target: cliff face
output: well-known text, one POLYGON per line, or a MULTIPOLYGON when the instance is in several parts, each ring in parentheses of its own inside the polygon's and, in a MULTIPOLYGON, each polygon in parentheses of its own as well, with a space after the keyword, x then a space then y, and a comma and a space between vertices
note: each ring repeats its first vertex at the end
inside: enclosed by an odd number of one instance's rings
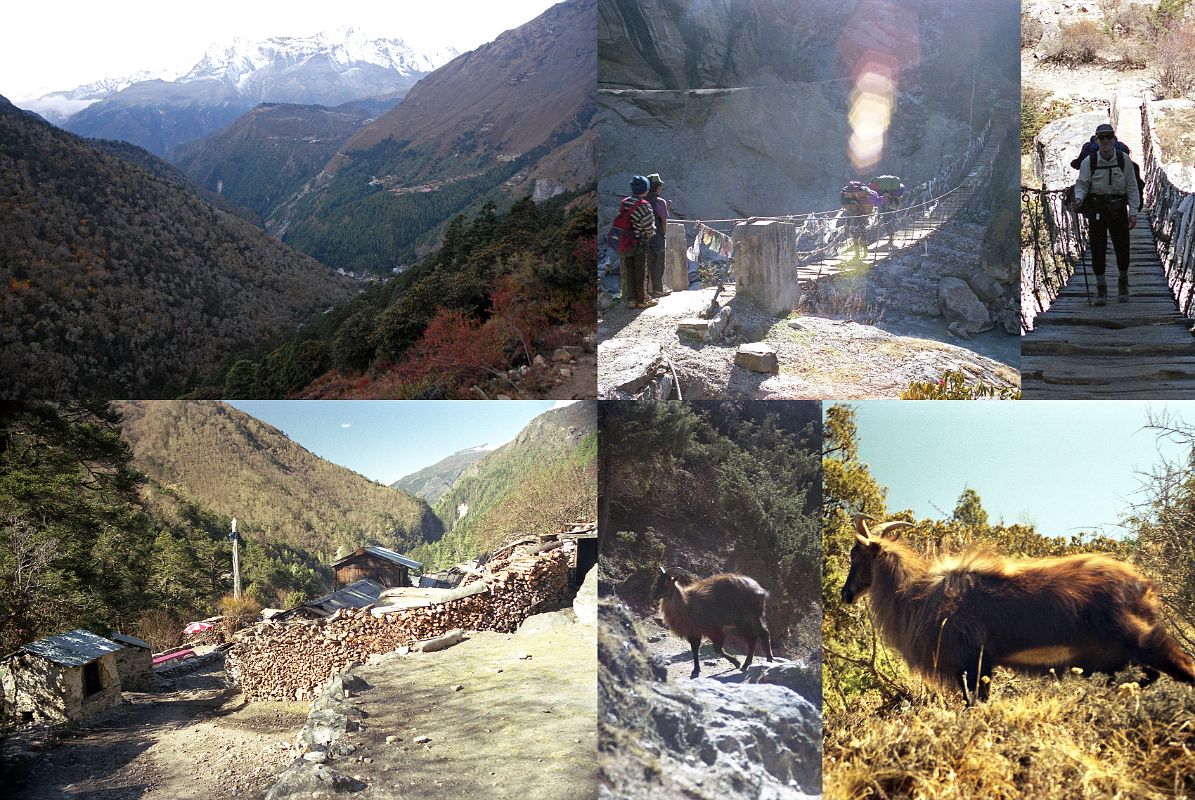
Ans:
POLYGON ((603 0, 599 4, 599 184, 602 224, 607 225, 633 174, 661 173, 676 210, 695 219, 788 214, 837 209, 839 188, 850 178, 886 173, 900 174, 911 185, 933 178, 947 159, 965 148, 971 122, 980 130, 995 100, 1016 96, 1018 72, 1015 54, 1018 19, 1015 4, 987 0, 966 11, 921 1, 897 6, 879 0, 862 0, 809 8, 768 0, 685 2, 681 0, 603 0), (850 124, 848 118, 857 67, 878 52, 897 72, 895 104, 881 159, 858 174, 849 159, 850 124))

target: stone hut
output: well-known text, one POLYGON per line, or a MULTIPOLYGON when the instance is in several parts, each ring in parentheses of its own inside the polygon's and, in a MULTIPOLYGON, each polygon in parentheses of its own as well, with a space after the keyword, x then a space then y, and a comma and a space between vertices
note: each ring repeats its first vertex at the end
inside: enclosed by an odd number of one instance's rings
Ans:
POLYGON ((371 546, 359 549, 332 564, 335 575, 334 590, 343 588, 365 578, 380 584, 385 588, 408 587, 412 585, 409 575, 410 569, 421 570, 422 564, 387 548, 371 546))
POLYGON ((152 645, 143 640, 116 632, 111 632, 108 637, 122 647, 115 654, 121 689, 127 691, 153 692, 156 688, 152 659, 152 645))
POLYGON ((75 630, 32 642, 0 660, 0 684, 2 688, 4 711, 20 722, 81 720, 121 702, 120 680, 116 657, 121 645, 85 630, 75 630))

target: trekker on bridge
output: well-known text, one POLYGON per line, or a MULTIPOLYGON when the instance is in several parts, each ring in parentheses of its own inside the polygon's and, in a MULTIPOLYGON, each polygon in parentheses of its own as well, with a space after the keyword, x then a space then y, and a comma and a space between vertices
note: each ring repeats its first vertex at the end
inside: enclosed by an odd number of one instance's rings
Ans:
POLYGON ((869 188, 881 197, 881 212, 888 212, 884 218, 884 226, 888 233, 888 240, 889 246, 893 244, 897 221, 895 212, 899 209, 906 191, 906 187, 898 176, 890 175, 880 175, 872 179, 869 184, 869 188))
POLYGON ((1135 226, 1141 200, 1131 160, 1114 148, 1115 132, 1111 124, 1103 123, 1096 128, 1098 150, 1082 161, 1079 176, 1074 189, 1075 201, 1080 211, 1088 217, 1093 269, 1097 284, 1096 305, 1104 305, 1108 296, 1105 275, 1107 236, 1111 237, 1119 272, 1118 289, 1118 302, 1127 302, 1129 295, 1128 277, 1129 257, 1129 230, 1135 226))
POLYGON ((653 173, 647 176, 649 188, 646 198, 651 203, 654 214, 655 233, 650 242, 648 255, 649 263, 648 273, 650 278, 650 296, 655 299, 672 293, 664 289, 663 280, 665 265, 666 238, 670 207, 670 203, 659 195, 663 183, 659 173, 653 173))
POLYGON ((865 258, 867 253, 866 234, 866 226, 873 209, 881 204, 880 196, 861 181, 852 179, 841 189, 840 196, 844 217, 844 223, 860 258, 865 258))

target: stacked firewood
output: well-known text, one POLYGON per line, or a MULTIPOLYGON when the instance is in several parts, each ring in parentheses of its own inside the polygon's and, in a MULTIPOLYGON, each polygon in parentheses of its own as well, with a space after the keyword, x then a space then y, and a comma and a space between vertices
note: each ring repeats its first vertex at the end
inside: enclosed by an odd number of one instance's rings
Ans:
POLYGON ((391 610, 385 607, 340 610, 324 621, 264 622, 237 634, 236 644, 229 650, 225 666, 230 678, 240 685, 248 700, 309 700, 317 688, 352 662, 364 663, 370 655, 389 652, 419 640, 432 638, 453 629, 512 632, 531 614, 562 599, 568 591, 568 554, 559 547, 532 554, 533 544, 487 564, 480 578, 486 588, 474 594, 424 606, 391 610))

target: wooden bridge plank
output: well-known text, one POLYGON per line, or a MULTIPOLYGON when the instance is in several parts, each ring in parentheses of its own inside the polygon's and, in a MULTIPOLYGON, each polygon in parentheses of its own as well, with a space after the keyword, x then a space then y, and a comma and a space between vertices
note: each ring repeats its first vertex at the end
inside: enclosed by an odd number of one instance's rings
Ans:
POLYGON ((1029 399, 1195 398, 1195 339, 1190 332, 1193 322, 1179 312, 1157 256, 1152 231, 1144 219, 1130 234, 1129 301, 1121 304, 1116 299, 1118 274, 1112 249, 1109 242, 1106 276, 1110 295, 1106 306, 1093 306, 1095 279, 1090 266, 1090 252, 1085 253, 1083 263, 1046 312, 1037 316, 1034 329, 1022 339, 1022 396, 1029 399))

